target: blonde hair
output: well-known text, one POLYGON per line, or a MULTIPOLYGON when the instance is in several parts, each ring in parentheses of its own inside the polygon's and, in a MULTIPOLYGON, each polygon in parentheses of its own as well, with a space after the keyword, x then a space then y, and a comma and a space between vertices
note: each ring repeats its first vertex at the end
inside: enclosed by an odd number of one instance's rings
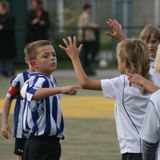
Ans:
POLYGON ((120 60, 126 64, 126 69, 128 73, 135 73, 139 74, 148 79, 149 79, 149 57, 148 48, 146 44, 146 43, 141 40, 137 39, 126 39, 124 40, 118 44, 117 49, 117 53, 120 58, 120 60))
POLYGON ((153 35, 153 37, 160 41, 160 29, 158 27, 151 24, 148 24, 148 26, 147 24, 141 32, 139 38, 144 41, 147 42, 148 42, 152 35, 153 35))
POLYGON ((35 41, 27 44, 24 49, 25 57, 26 61, 29 60, 36 59, 36 57, 39 53, 38 52, 38 48, 40 48, 44 46, 51 45, 52 45, 50 41, 44 40, 38 40, 40 41, 35 41))
POLYGON ((160 73, 160 44, 157 49, 156 57, 155 64, 155 68, 158 73, 160 73))

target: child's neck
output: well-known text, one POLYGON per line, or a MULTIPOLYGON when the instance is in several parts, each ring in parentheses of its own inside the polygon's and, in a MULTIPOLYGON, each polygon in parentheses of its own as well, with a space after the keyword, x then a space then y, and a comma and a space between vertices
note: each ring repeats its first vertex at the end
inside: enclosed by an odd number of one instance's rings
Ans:
POLYGON ((49 77, 51 73, 45 73, 40 71, 36 71, 39 73, 48 77, 49 77))

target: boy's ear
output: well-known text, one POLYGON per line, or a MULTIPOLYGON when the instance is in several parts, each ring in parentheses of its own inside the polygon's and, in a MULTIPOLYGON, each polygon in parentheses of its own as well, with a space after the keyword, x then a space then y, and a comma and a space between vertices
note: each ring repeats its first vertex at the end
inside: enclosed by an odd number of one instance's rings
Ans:
POLYGON ((34 69, 36 64, 35 60, 30 60, 30 64, 34 69))

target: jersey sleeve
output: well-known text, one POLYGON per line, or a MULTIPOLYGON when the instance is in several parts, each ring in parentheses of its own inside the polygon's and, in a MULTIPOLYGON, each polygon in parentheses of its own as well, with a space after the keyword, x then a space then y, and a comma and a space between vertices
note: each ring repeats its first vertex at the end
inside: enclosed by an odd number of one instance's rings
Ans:
POLYGON ((123 82, 121 81, 123 81, 122 77, 115 77, 117 78, 109 79, 102 79, 101 82, 101 86, 104 97, 108 98, 115 99, 117 98, 119 93, 122 92, 122 88, 123 82))
POLYGON ((159 141, 160 132, 159 134, 160 130, 160 125, 159 118, 157 113, 153 102, 151 101, 149 101, 148 106, 145 117, 142 127, 141 132, 141 138, 145 141, 149 143, 157 143, 158 139, 159 141))
POLYGON ((20 92, 20 84, 19 75, 15 75, 17 76, 13 77, 10 83, 10 86, 6 96, 10 98, 10 99, 14 99, 20 92))
POLYGON ((22 97, 28 101, 31 101, 33 96, 37 89, 42 88, 48 88, 48 81, 43 77, 33 77, 31 78, 27 81, 25 82, 21 90, 21 93, 22 97))

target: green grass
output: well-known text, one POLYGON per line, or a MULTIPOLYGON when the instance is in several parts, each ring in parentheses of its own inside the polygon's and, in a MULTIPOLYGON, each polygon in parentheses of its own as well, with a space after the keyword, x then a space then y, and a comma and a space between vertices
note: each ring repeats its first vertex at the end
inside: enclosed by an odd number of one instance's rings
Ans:
MULTIPOLYGON (((116 160, 120 159, 119 149, 118 147, 115 128, 114 120, 112 119, 92 119, 72 118, 65 118, 65 131, 66 139, 61 141, 62 147, 62 156, 61 160, 74 160, 72 159, 81 160, 116 160)), ((15 159, 15 157, 13 153, 14 146, 14 142, 13 138, 8 139, 10 140, 5 140, 1 135, 0 138, 0 160, 11 160, 15 159)))

